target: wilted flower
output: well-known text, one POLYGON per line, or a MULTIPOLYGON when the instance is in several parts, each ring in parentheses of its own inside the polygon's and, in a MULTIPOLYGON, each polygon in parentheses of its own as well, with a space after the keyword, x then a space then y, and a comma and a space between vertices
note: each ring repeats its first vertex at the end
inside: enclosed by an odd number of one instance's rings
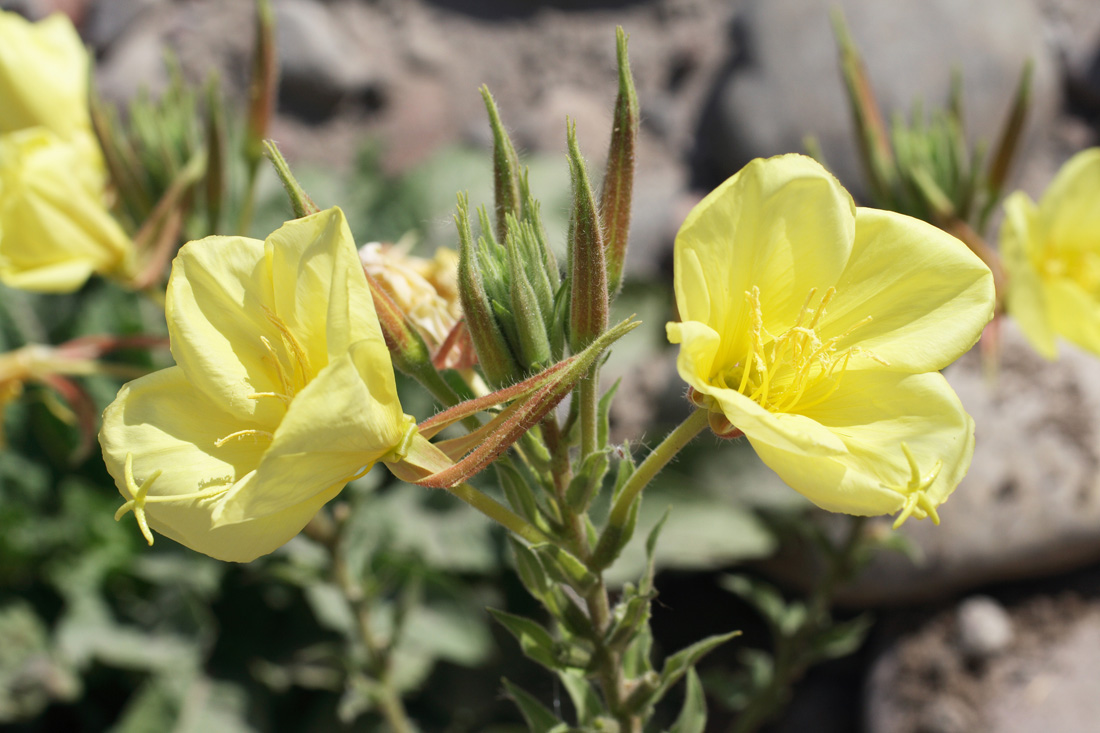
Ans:
POLYGON ((83 132, 91 132, 88 101, 89 56, 70 20, 62 14, 56 14, 34 24, 15 13, 0 10, 0 134, 38 126, 47 127, 62 138, 69 138, 83 132))
POLYGON ((44 292, 70 292, 80 288, 92 273, 126 279, 133 276, 134 254, 131 240, 103 205, 104 185, 98 149, 64 140, 46 128, 36 127, 0 136, 0 280, 11 287, 44 292))
POLYGON ((166 312, 175 366, 128 383, 105 412, 100 438, 106 464, 127 502, 120 511, 133 510, 149 542, 149 528, 215 558, 242 562, 270 552, 291 539, 346 483, 392 453, 408 436, 413 422, 401 413, 388 351, 380 333, 371 298, 343 213, 334 208, 286 224, 265 240, 215 236, 184 245, 174 262, 167 292, 166 312))
POLYGON ((902 513, 900 518, 932 516, 965 474, 973 453, 973 422, 939 371, 973 345, 994 311, 991 272, 959 241, 926 223, 895 213, 855 207, 849 194, 819 164, 801 155, 755 160, 705 198, 686 219, 675 242, 675 292, 682 322, 668 324, 669 341, 681 344, 677 370, 692 389, 692 400, 711 411, 711 425, 721 434, 744 434, 760 456, 784 481, 824 509, 859 515, 902 513))
POLYGON ((1054 359, 1056 352, 1055 337, 1060 336, 1090 351, 1100 354, 1100 148, 1093 148, 1077 154, 1064 165, 1036 205, 1023 191, 1016 191, 1005 200, 1005 216, 1000 236, 1001 251, 1009 281, 1005 299, 1008 312, 1016 319, 1028 340, 1045 357, 1054 359))
POLYGON ((360 247, 359 255, 366 272, 374 278, 415 325, 430 347, 435 350, 444 342, 462 315, 457 289, 458 253, 447 248, 438 248, 432 260, 411 255, 399 246, 373 242, 360 247))

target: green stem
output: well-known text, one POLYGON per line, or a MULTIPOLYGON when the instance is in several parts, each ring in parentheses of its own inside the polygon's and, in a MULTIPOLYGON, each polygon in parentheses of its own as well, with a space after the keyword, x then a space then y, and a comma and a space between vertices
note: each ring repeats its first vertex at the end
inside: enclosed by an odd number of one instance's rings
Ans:
POLYGON ((503 526, 528 542, 535 544, 552 542, 547 536, 533 525, 498 502, 467 483, 462 483, 447 490, 458 498, 465 502, 489 518, 503 526))
POLYGON ((626 523, 632 503, 640 491, 693 439, 708 425, 708 410, 700 408, 695 410, 658 445, 651 452, 625 483, 609 515, 609 526, 621 526, 626 523))
POLYGON ((586 376, 580 380, 578 391, 580 402, 581 440, 581 461, 597 450, 598 422, 598 406, 599 396, 598 392, 599 376, 598 369, 595 364, 586 376))
POLYGON ((247 236, 252 222, 256 191, 256 185, 261 157, 257 157, 247 162, 246 186, 237 225, 237 231, 242 236, 247 236))
POLYGON ((375 682, 375 695, 380 711, 393 733, 416 733, 416 729, 409 718, 399 694, 393 684, 391 657, 392 645, 381 642, 374 633, 371 623, 369 599, 358 584, 354 582, 348 570, 340 535, 340 528, 326 511, 317 515, 306 528, 306 533, 325 546, 330 554, 333 577, 349 604, 355 618, 358 635, 367 653, 368 669, 357 672, 375 682))
POLYGON ((600 683, 608 710, 615 718, 622 733, 640 733, 642 721, 640 716, 624 710, 624 701, 626 694, 624 687, 622 653, 609 647, 605 643, 606 633, 611 622, 610 604, 607 589, 601 573, 599 581, 585 597, 590 618, 598 638, 593 658, 595 662, 600 683))

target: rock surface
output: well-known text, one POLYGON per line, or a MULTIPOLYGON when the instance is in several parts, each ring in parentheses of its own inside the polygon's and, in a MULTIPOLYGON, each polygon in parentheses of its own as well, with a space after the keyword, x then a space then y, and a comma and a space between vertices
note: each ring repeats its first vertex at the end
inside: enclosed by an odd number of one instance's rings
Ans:
POLYGON ((991 141, 999 132, 1026 58, 1035 59, 1031 130, 1045 129, 1057 111, 1059 90, 1055 64, 1043 38, 1043 18, 1032 0, 980 0, 964 3, 948 0, 908 3, 863 0, 749 0, 738 18, 738 47, 728 73, 714 91, 708 116, 701 122, 699 147, 709 159, 712 180, 719 180, 739 169, 748 159, 803 149, 804 135, 815 134, 830 165, 847 186, 859 188, 860 177, 847 100, 843 90, 829 14, 834 5, 842 9, 853 38, 864 58, 873 87, 887 120, 898 113, 908 116, 915 100, 923 100, 927 108, 947 103, 954 68, 961 70, 969 132, 991 141))
POLYGON ((1083 733, 1094 730, 1100 715, 1100 698, 1096 694, 1096 682, 1100 677, 1100 603, 1068 594, 1055 598, 1035 597, 1008 610, 1013 623, 1020 631, 998 656, 976 664, 956 647, 965 606, 941 613, 886 643, 873 665, 866 684, 865 725, 866 733, 974 733, 994 730, 998 733, 1083 733))

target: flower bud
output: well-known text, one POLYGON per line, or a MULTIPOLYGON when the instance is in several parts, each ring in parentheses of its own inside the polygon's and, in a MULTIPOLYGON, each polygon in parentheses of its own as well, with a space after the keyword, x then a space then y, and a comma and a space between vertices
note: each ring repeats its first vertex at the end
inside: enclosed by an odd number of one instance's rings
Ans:
POLYGON ((573 203, 570 232, 571 239, 570 276, 571 282, 570 345, 574 353, 579 352, 607 329, 609 308, 607 276, 604 248, 598 213, 584 162, 577 143, 574 124, 570 123, 568 130, 569 159, 573 188, 573 203))
POLYGON ((614 121, 607 164, 600 201, 600 209, 606 254, 608 289, 613 296, 621 287, 624 264, 627 250, 632 201, 636 143, 639 126, 639 105, 627 54, 627 36, 619 26, 616 30, 619 77, 619 89, 615 104, 614 121))

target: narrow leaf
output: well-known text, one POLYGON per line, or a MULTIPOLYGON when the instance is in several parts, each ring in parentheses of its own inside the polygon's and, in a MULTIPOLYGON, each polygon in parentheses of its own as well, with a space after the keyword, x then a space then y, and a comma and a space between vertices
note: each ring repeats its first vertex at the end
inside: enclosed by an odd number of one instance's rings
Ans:
POLYGON ((661 673, 661 683, 659 688, 652 698, 654 704, 660 700, 684 675, 691 668, 705 655, 720 645, 741 634, 740 630, 725 634, 711 636, 693 644, 667 658, 661 673))
POLYGON ((704 733, 706 724, 707 714, 705 696, 702 685, 694 668, 690 668, 687 672, 685 701, 679 715, 673 725, 669 730, 669 733, 704 733))
POLYGON ((489 613, 517 639, 524 654, 532 660, 553 671, 567 668, 558 662, 555 653, 555 643, 549 632, 540 625, 532 620, 502 611, 488 608, 489 613))
POLYGON ((566 729, 565 725, 534 697, 507 679, 502 677, 502 683, 508 696, 518 707, 531 733, 555 733, 566 729))

